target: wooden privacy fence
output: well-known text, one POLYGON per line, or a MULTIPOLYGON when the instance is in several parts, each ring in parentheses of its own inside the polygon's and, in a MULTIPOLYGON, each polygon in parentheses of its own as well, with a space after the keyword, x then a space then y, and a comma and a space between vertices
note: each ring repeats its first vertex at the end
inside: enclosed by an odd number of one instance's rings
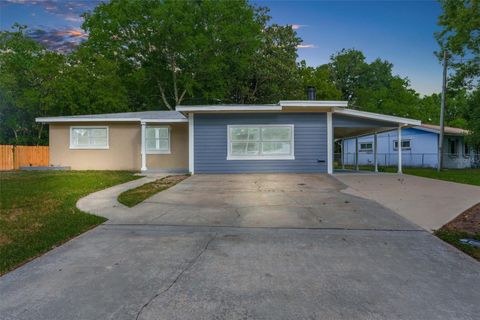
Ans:
POLYGON ((49 166, 49 146, 24 146, 4 145, 0 145, 0 170, 11 170, 18 169, 22 166, 49 166))

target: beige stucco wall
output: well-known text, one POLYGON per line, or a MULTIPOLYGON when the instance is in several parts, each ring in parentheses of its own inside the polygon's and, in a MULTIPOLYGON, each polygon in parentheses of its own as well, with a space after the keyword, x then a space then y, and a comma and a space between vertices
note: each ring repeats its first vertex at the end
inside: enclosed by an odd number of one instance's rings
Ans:
POLYGON ((181 123, 177 124, 171 124, 169 125, 171 129, 170 144, 171 154, 153 154, 147 155, 147 168, 150 170, 168 169, 188 171, 188 154, 189 150, 188 145, 188 123, 181 123))
MULTIPOLYGON (((100 123, 73 123, 51 124, 49 125, 50 164, 57 166, 69 166, 73 170, 132 170, 139 171, 141 166, 141 149, 140 136, 141 134, 140 123, 100 123), (89 126, 91 125, 96 126, 109 126, 109 149, 70 149, 70 126, 89 126)), ((159 155, 147 155, 147 168, 153 170, 184 169, 188 168, 188 124, 171 124, 171 154, 159 155)))

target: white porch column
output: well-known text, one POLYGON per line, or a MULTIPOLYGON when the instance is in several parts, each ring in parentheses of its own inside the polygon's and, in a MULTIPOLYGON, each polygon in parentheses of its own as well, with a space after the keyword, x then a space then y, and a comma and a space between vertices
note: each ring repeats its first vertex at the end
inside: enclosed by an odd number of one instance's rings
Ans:
POLYGON ((146 144, 145 140, 146 136, 146 124, 145 122, 141 122, 141 171, 145 171, 147 170, 146 161, 146 144))
POLYGON ((345 142, 343 138, 341 141, 341 157, 342 165, 342 169, 345 169, 345 142))
POLYGON ((378 158, 377 151, 378 153, 377 142, 377 132, 375 132, 374 135, 374 147, 373 145, 374 151, 374 172, 378 172, 378 158))
POLYGON ((332 112, 327 112, 327 173, 329 174, 333 174, 333 163, 334 159, 333 154, 333 129, 332 116, 332 112))
POLYGON ((402 174, 402 125, 400 125, 399 124, 398 129, 397 145, 398 157, 398 174, 402 174))
POLYGON ((358 137, 356 137, 355 140, 355 170, 358 171, 359 171, 359 152, 358 141, 358 137))
POLYGON ((190 112, 188 115, 188 120, 189 148, 189 172, 194 175, 194 114, 190 112))

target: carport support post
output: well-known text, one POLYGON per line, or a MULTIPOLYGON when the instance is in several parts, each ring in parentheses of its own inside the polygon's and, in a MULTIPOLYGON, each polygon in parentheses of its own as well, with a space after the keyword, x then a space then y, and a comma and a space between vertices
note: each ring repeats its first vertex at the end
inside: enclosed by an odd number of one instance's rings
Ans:
POLYGON ((141 171, 145 171, 147 170, 146 161, 146 145, 145 141, 146 135, 146 124, 145 122, 141 122, 141 171))
POLYGON ((377 132, 375 132, 374 135, 374 167, 374 172, 378 172, 378 158, 377 154, 378 150, 377 145, 377 132))
POLYGON ((327 112, 327 173, 329 174, 333 174, 333 163, 334 159, 333 150, 333 138, 334 140, 333 133, 333 129, 332 112, 327 112))
POLYGON ((358 171, 359 171, 359 154, 358 137, 356 137, 355 140, 355 168, 356 166, 355 170, 358 171))
POLYGON ((398 174, 402 174, 402 125, 400 125, 399 124, 398 129, 397 147, 398 155, 398 174))
POLYGON ((189 112, 191 113, 188 113, 188 129, 189 139, 188 143, 189 147, 189 172, 194 175, 194 113, 189 112))

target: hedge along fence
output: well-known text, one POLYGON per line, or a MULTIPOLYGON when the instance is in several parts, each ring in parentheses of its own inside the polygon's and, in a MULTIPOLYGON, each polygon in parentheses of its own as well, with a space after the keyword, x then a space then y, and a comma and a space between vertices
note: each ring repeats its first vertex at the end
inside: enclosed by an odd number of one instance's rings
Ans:
POLYGON ((0 170, 13 170, 18 169, 22 166, 49 166, 49 146, 24 146, 4 145, 0 145, 0 170))

